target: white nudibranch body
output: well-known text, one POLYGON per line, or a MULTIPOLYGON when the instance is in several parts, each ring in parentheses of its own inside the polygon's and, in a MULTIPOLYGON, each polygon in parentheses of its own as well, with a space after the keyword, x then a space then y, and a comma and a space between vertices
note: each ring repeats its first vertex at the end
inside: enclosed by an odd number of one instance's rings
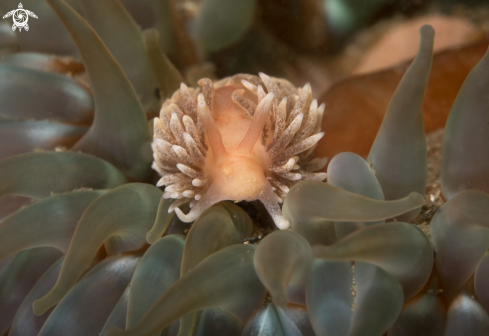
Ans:
POLYGON ((214 83, 209 79, 199 80, 200 89, 189 88, 184 84, 163 104, 159 118, 154 119, 154 167, 162 176, 157 186, 166 186, 162 197, 176 199, 168 211, 174 211, 183 222, 193 221, 204 211, 214 204, 224 200, 239 201, 261 200, 279 229, 287 229, 289 224, 283 215, 279 206, 291 186, 301 180, 325 180, 326 174, 318 171, 324 167, 327 159, 310 159, 313 148, 325 133, 319 132, 325 104, 318 107, 317 100, 313 100, 310 85, 306 84, 302 89, 296 89, 290 82, 260 73, 260 77, 241 74, 214 83), (191 209, 187 215, 177 207, 188 202, 191 209))

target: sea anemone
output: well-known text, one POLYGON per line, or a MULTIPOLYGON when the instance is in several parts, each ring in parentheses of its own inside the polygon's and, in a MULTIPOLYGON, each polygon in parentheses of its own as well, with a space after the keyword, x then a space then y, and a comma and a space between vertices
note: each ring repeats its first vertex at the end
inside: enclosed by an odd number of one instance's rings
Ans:
MULTIPOLYGON (((313 98, 310 84, 297 89, 289 81, 265 75, 240 74, 218 80, 202 77, 193 88, 162 52, 155 29, 142 33, 119 1, 82 1, 84 18, 62 0, 46 0, 70 32, 83 60, 83 66, 74 60, 33 53, 10 53, 0 65, 0 80, 8 84, 0 88, 0 115, 13 120, 0 120, 1 136, 16 140, 16 146, 9 146, 0 162, 0 188, 5 216, 0 223, 0 333, 11 335, 244 335, 348 335, 485 335, 489 327, 489 292, 484 280, 489 273, 488 188, 487 111, 489 104, 484 91, 489 84, 489 51, 468 76, 452 108, 446 127, 442 168, 442 191, 447 202, 435 213, 427 233, 411 223, 423 208, 427 169, 427 153, 422 114, 422 104, 432 63, 434 30, 429 26, 420 27, 420 49, 396 90, 366 161, 355 153, 341 153, 332 158, 325 173, 326 158, 313 158, 312 153, 322 135, 321 121, 328 108, 313 98), (126 34, 129 44, 109 34, 114 21, 126 34), (154 117, 159 106, 158 94, 163 97, 159 117, 154 117), (30 152, 33 148, 50 149, 53 145, 67 147, 30 152), (270 217, 276 227, 266 225, 270 217)), ((242 6, 241 26, 215 44, 201 31, 200 48, 208 53, 240 35, 253 7, 242 6)))

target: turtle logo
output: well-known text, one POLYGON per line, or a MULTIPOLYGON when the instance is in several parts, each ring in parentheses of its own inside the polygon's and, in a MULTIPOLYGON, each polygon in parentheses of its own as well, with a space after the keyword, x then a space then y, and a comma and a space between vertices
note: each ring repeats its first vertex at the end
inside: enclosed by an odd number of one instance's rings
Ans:
POLYGON ((37 15, 30 11, 23 9, 23 5, 19 2, 18 9, 10 11, 3 16, 3 19, 7 18, 11 16, 13 17, 13 21, 12 30, 15 31, 17 27, 18 28, 20 33, 23 27, 27 32, 29 29, 29 27, 27 23, 28 21, 28 16, 30 16, 37 19, 37 15))

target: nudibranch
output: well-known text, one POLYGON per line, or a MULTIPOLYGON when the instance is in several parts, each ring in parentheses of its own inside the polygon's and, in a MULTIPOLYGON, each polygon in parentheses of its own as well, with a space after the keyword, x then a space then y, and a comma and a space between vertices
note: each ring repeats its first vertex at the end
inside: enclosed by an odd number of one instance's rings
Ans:
POLYGON ((200 88, 191 88, 182 83, 179 89, 162 106, 159 118, 154 118, 154 160, 153 167, 162 177, 156 186, 166 186, 162 197, 175 199, 168 211, 174 211, 183 222, 192 222, 204 211, 216 203, 224 200, 239 201, 261 200, 279 229, 286 229, 289 225, 279 206, 292 185, 301 180, 325 180, 326 174, 318 171, 325 167, 327 159, 323 158, 310 159, 313 149, 324 134, 320 129, 325 105, 318 106, 317 100, 312 98, 312 92, 309 83, 300 89, 295 88, 290 82, 260 73, 259 76, 240 74, 214 82, 206 78, 198 82, 200 88), (190 211, 185 215, 178 207, 189 202, 190 211))

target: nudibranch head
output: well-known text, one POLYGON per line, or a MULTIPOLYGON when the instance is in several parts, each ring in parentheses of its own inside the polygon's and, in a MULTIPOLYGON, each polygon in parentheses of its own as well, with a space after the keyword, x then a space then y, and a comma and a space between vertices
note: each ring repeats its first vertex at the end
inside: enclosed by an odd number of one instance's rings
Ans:
POLYGON ((159 118, 154 119, 154 167, 162 176, 157 186, 165 186, 163 197, 175 199, 168 212, 174 211, 182 221, 189 222, 195 220, 201 213, 214 204, 223 200, 242 201, 261 200, 279 229, 286 229, 289 225, 279 206, 291 186, 301 180, 325 180, 326 174, 318 171, 326 165, 326 159, 321 158, 310 160, 313 149, 324 134, 320 130, 324 107, 313 100, 310 84, 298 90, 289 81, 270 77, 261 73, 260 77, 240 74, 213 83, 209 78, 199 80, 200 89, 188 88, 184 83, 162 106, 159 118), (191 209, 187 215, 177 207, 188 202, 191 209))

